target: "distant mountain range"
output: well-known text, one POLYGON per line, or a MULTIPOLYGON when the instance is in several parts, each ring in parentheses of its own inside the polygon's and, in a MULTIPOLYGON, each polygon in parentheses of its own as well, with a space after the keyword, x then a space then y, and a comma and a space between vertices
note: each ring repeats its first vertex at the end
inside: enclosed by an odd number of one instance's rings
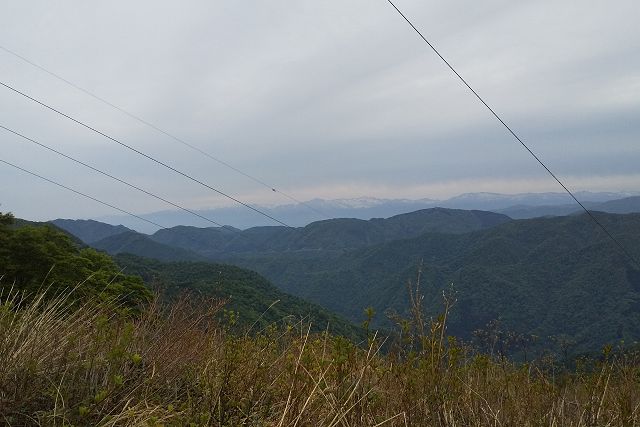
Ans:
MULTIPOLYGON (((473 330, 484 327, 489 321, 500 318, 505 328, 542 338, 562 333, 575 342, 575 351, 593 351, 603 344, 620 339, 634 341, 640 334, 640 271, 585 214, 558 217, 515 220, 495 212, 432 208, 382 219, 363 220, 341 219, 316 222, 300 228, 274 227, 257 227, 242 231, 231 228, 200 228, 184 226, 161 230, 149 236, 112 226, 111 235, 88 244, 115 254, 130 253, 165 260, 205 260, 235 264, 262 274, 282 290, 320 305, 355 322, 362 321, 364 308, 371 306, 378 312, 377 326, 389 326, 384 313, 391 311, 403 312, 408 308, 407 283, 415 278, 419 264, 423 264, 422 284, 428 313, 437 313, 443 291, 453 282, 457 295, 457 305, 451 318, 451 332, 469 340, 473 330)), ((636 259, 640 258, 640 214, 621 215, 596 212, 595 216, 636 259)), ((56 224, 72 233, 75 228, 86 236, 98 236, 87 231, 93 223, 63 221, 56 224)), ((608 208, 625 210, 633 200, 608 202, 608 208)), ((108 227, 100 225, 101 234, 109 234, 108 227)))
POLYGON ((358 219, 335 219, 315 222, 304 227, 292 228, 277 226, 254 227, 243 231, 225 227, 200 228, 188 226, 181 226, 160 230, 152 235, 146 235, 118 226, 112 226, 88 220, 53 220, 53 224, 80 238, 85 243, 113 254, 128 253, 163 260, 192 260, 215 259, 235 254, 276 252, 338 250, 361 248, 390 241, 415 237, 427 233, 446 233, 457 234, 489 228, 512 220, 507 216, 491 212, 432 208, 383 219, 372 219, 367 221, 358 219), (96 228, 96 232, 89 232, 92 227, 96 228), (96 240, 98 235, 107 237, 96 240))
MULTIPOLYGON (((427 233, 419 236, 341 252, 333 251, 239 254, 229 256, 225 261, 260 272, 286 291, 317 303, 354 321, 362 318, 363 307, 373 306, 378 313, 394 310, 402 313, 408 308, 407 283, 415 279, 419 265, 423 264, 422 286, 428 313, 437 313, 443 291, 453 284, 458 301, 450 322, 451 333, 470 340, 472 331, 482 328, 491 320, 501 319, 505 328, 543 338, 563 333, 576 342, 576 350, 588 351, 618 339, 635 340, 640 336, 640 272, 585 214, 572 216, 511 221, 489 228, 462 234, 427 233)), ((640 260, 640 214, 619 215, 596 213, 597 218, 636 258, 640 260)), ((378 319, 385 325, 382 313, 378 319)))
MULTIPOLYGON (((505 214, 515 219, 524 219, 549 216, 560 216, 583 213, 584 211, 574 202, 573 204, 561 205, 552 205, 534 206, 520 205, 498 210, 498 212, 505 214)), ((640 212, 640 196, 627 197, 627 198, 611 200, 604 202, 582 202, 586 208, 593 211, 623 214, 640 212)))
POLYGON ((115 226, 92 220, 83 220, 57 219, 50 222, 58 227, 70 233, 81 240, 86 244, 90 244, 108 237, 126 232, 133 231, 122 225, 115 226))
MULTIPOLYGON (((300 227, 322 219, 337 218, 354 218, 358 219, 385 218, 422 209, 438 207, 469 210, 473 209, 504 213, 516 219, 550 215, 564 215, 572 213, 580 209, 567 193, 529 193, 510 195, 491 193, 470 193, 444 200, 422 199, 416 200, 363 198, 328 200, 316 199, 300 204, 292 204, 272 207, 266 206, 257 206, 263 211, 294 227, 300 227)), ((259 226, 268 226, 275 225, 272 221, 244 207, 239 206, 214 209, 197 210, 198 213, 219 223, 242 229, 259 226)), ((171 227, 181 225, 208 227, 210 223, 181 211, 168 210, 142 215, 146 219, 171 227)), ((577 192, 577 198, 593 209, 608 211, 597 207, 604 202, 636 196, 640 196, 640 193, 577 192)), ((149 233, 155 231, 151 226, 133 218, 125 216, 110 216, 96 219, 109 224, 120 224, 137 231, 149 233)), ((635 204, 624 212, 612 211, 612 213, 640 212, 638 198, 636 198, 635 204)))

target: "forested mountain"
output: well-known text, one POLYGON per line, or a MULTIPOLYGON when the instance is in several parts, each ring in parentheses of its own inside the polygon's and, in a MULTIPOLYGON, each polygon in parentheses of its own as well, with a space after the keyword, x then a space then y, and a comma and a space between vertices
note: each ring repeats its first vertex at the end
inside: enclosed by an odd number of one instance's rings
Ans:
MULTIPOLYGON (((452 210, 438 208, 419 211, 386 219, 320 221, 303 228, 259 227, 240 232, 234 229, 178 227, 161 231, 152 236, 122 234, 108 238, 121 241, 118 245, 102 248, 153 256, 153 248, 161 247, 163 259, 188 255, 233 264, 257 271, 283 290, 318 304, 353 321, 361 321, 365 307, 372 306, 378 314, 376 321, 379 326, 390 325, 384 312, 407 310, 407 282, 416 278, 419 265, 423 265, 422 284, 429 314, 437 313, 443 292, 453 283, 458 302, 451 316, 451 332, 466 338, 492 320, 500 319, 504 327, 519 333, 536 335, 542 339, 563 333, 580 351, 597 349, 601 344, 623 338, 633 340, 640 336, 640 273, 586 215, 517 220, 489 212, 452 210)), ((640 259, 640 214, 619 215, 596 213, 597 217, 636 257, 640 259)))
POLYGON ((252 326, 258 330, 270 324, 289 319, 295 322, 303 319, 310 320, 314 331, 328 330, 335 334, 343 335, 358 340, 363 338, 363 330, 344 320, 317 305, 283 292, 258 273, 230 265, 201 262, 163 262, 124 254, 116 256, 116 261, 127 273, 141 276, 149 285, 162 290, 163 294, 171 298, 184 293, 209 296, 226 300, 225 310, 232 310, 239 316, 237 320, 242 326, 252 326))
MULTIPOLYGON (((580 214, 584 211, 575 203, 569 203, 571 204, 534 206, 526 205, 518 205, 496 211, 515 219, 526 219, 547 216, 563 216, 575 214, 580 214)), ((611 213, 623 214, 640 212, 640 196, 633 196, 625 198, 601 202, 596 202, 588 201, 582 202, 585 207, 590 210, 611 213)))
MULTIPOLYGON (((425 293, 429 313, 437 313, 443 291, 452 284, 457 294, 458 303, 452 314, 450 326, 453 333, 469 338, 474 330, 482 328, 491 320, 500 318, 505 328, 543 338, 564 333, 574 341, 577 350, 592 350, 605 343, 624 338, 633 341, 640 335, 640 272, 585 214, 567 217, 514 221, 489 229, 463 234, 428 233, 416 238, 395 241, 351 251, 329 251, 242 255, 231 256, 230 261, 262 273, 286 291, 318 303, 353 320, 358 319, 365 307, 373 306, 379 314, 389 310, 405 311, 408 301, 407 283, 415 279, 419 266, 423 265, 422 288, 425 293)), ((596 214, 598 218, 636 258, 640 258, 640 215, 596 214)), ((382 314, 378 324, 386 324, 382 314)))
MULTIPOLYGON (((330 331, 356 339, 362 338, 363 333, 361 329, 318 306, 283 292, 257 273, 235 266, 202 262, 165 262, 128 255, 120 255, 114 260, 108 255, 73 240, 52 224, 15 220, 10 214, 0 214, 0 298, 9 291, 24 291, 31 295, 47 288, 52 296, 73 289, 72 298, 115 298, 126 307, 135 308, 152 298, 151 288, 159 288, 169 300, 184 293, 210 296, 228 301, 224 308, 236 312, 238 324, 243 328, 253 325, 258 328, 289 318, 311 320, 314 330, 324 330, 328 327, 330 331)), ((199 259, 203 257, 178 248, 168 247, 152 241, 146 236, 130 231, 110 236, 102 241, 112 240, 114 244, 126 242, 134 248, 139 244, 144 245, 151 254, 169 257, 199 259)))
MULTIPOLYGON (((225 228, 212 228, 202 229, 184 226, 160 230, 150 237, 153 241, 195 252, 210 258, 223 257, 231 253, 253 253, 268 252, 334 250, 361 248, 389 241, 413 237, 430 232, 452 233, 457 234, 491 227, 511 220, 507 216, 490 212, 456 210, 433 208, 395 216, 387 219, 372 219, 367 221, 356 219, 335 219, 315 222, 305 227, 297 228, 275 227, 257 227, 242 231, 225 228)), ((120 250, 152 257, 154 256, 139 247, 124 247, 120 250)), ((101 241, 96 243, 97 247, 111 251, 114 247, 101 241)))
MULTIPOLYGON (((480 210, 496 212, 515 206, 530 208, 541 206, 570 206, 571 212, 575 211, 575 201, 565 192, 508 194, 490 193, 483 192, 462 194, 445 200, 423 199, 385 199, 365 197, 350 199, 336 199, 332 200, 314 199, 301 203, 275 206, 255 206, 264 212, 294 227, 303 227, 322 218, 353 218, 367 220, 371 218, 386 218, 419 210, 439 207, 451 209, 480 210)), ((198 213, 206 217, 215 219, 218 223, 230 225, 242 229, 261 226, 274 226, 273 221, 241 206, 233 206, 211 209, 199 210, 198 213)), ((172 227, 183 225, 199 227, 209 227, 209 223, 183 211, 168 210, 141 215, 147 219, 172 227)), ((586 203, 599 203, 640 194, 629 192, 618 193, 604 192, 589 192, 583 191, 575 193, 578 199, 586 203)), ((123 224, 128 227, 144 233, 153 233, 156 228, 131 217, 119 215, 97 218, 101 221, 113 224, 123 224)))
MULTIPOLYGON (((514 219, 527 219, 543 217, 558 216, 566 216, 584 212, 577 204, 573 203, 572 204, 560 205, 550 205, 538 206, 520 205, 512 206, 508 208, 499 210, 497 211, 514 219)), ((583 202, 583 205, 590 210, 599 205, 598 203, 588 202, 583 202)))
POLYGON ((110 257, 106 254, 87 247, 76 241, 53 225, 35 223, 14 219, 12 215, 0 213, 0 295, 6 298, 9 292, 25 292, 28 296, 38 292, 46 291, 50 295, 57 295, 74 290, 69 298, 80 300, 87 298, 109 299, 116 298, 125 309, 136 309, 151 297, 151 293, 143 284, 139 277, 123 274, 110 257))
POLYGON ((198 254, 183 248, 166 245, 152 240, 149 236, 132 231, 122 233, 113 235, 98 241, 91 243, 92 247, 105 251, 113 255, 123 253, 127 253, 165 261, 190 261, 205 260, 204 256, 198 254))
POLYGON ((622 199, 618 199, 609 201, 596 205, 593 209, 604 212, 623 214, 640 212, 640 196, 635 196, 622 199))
POLYGON ((462 233, 491 227, 511 220, 507 216, 491 212, 433 208, 395 216, 387 219, 375 218, 367 221, 356 219, 334 219, 316 222, 300 228, 290 228, 278 226, 251 228, 243 231, 229 227, 198 228, 187 226, 181 226, 160 230, 150 236, 101 223, 92 221, 57 220, 53 222, 79 237, 92 246, 113 254, 126 253, 163 260, 194 260, 215 259, 233 253, 249 253, 360 248, 394 240, 413 237, 429 232, 462 233), (95 240, 91 238, 102 233, 109 234, 106 238, 95 240))
POLYGON ((92 220, 82 220, 60 219, 51 221, 52 224, 70 233, 78 238, 86 244, 91 244, 105 238, 126 232, 130 232, 131 230, 121 225, 116 226, 92 220))

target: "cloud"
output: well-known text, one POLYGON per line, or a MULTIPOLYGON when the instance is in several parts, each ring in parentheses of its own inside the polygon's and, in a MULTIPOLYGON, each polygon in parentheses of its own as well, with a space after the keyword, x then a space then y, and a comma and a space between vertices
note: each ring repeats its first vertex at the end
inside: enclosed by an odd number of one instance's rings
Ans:
MULTIPOLYGON (((322 2, 280 0, 243 2, 196 1, 186 4, 150 1, 132 2, 117 1, 95 4, 36 2, 10 4, 0 19, 0 41, 6 46, 270 184, 304 198, 402 195, 406 197, 444 197, 471 191, 557 191, 541 169, 384 1, 322 2)), ((398 0, 397 4, 554 171, 585 190, 626 190, 638 185, 636 164, 640 164, 640 81, 637 76, 640 60, 636 2, 629 0, 608 4, 574 0, 562 2, 459 1, 449 2, 398 0)), ((0 50, 0 79, 233 195, 239 195, 253 203, 285 203, 270 191, 56 80, 0 50)), ((15 129, 166 197, 199 208, 224 204, 224 200, 3 89, 0 98, 0 123, 15 129)), ((2 158, 19 163, 133 211, 148 212, 166 207, 1 133, 2 158)), ((1 206, 28 218, 70 217, 109 214, 103 206, 93 206, 0 166, 0 181, 13 183, 2 188, 1 206)))

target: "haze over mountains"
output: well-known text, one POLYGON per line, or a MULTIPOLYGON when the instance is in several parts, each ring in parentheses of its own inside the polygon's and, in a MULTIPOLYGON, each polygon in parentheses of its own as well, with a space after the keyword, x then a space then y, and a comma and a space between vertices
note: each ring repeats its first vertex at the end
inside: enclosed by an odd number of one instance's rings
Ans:
MULTIPOLYGON (((383 219, 335 219, 314 222, 304 227, 254 227, 243 231, 233 228, 178 226, 147 235, 117 227, 85 221, 57 220, 53 222, 92 246, 114 254, 130 253, 166 261, 212 261, 232 264, 258 272, 284 291, 320 305, 356 323, 362 321, 364 308, 372 306, 378 314, 375 320, 377 326, 390 326, 386 313, 406 311, 408 302, 407 283, 415 278, 420 264, 423 270, 422 284, 429 313, 437 313, 443 291, 453 283, 458 302, 450 322, 451 332, 469 340, 473 331, 498 318, 510 330, 547 339, 562 333, 575 343, 575 351, 592 351, 605 343, 620 339, 633 340, 640 336, 640 272, 587 216, 580 213, 564 216, 515 220, 501 213, 477 210, 428 208, 383 219)), ((593 211, 597 217, 634 257, 640 258, 640 214, 615 214, 593 211)), ((531 210, 562 212, 567 207, 558 195, 522 196, 521 201, 537 200, 541 205, 531 210)), ((620 212, 637 210, 639 197, 600 201, 588 205, 620 212)), ((496 206, 512 203, 513 198, 490 195, 475 195, 457 199, 459 203, 487 203, 496 206)))
POLYGON ((427 233, 445 233, 458 234, 491 227, 510 221, 510 217, 492 212, 456 210, 440 208, 432 208, 399 215, 386 219, 375 218, 367 221, 358 219, 346 218, 319 221, 300 228, 289 228, 281 226, 254 227, 243 231, 224 227, 199 228, 190 226, 181 226, 160 230, 152 235, 146 235, 118 226, 112 226, 112 232, 99 240, 98 233, 87 232, 95 225, 105 236, 108 225, 86 220, 54 220, 52 223, 74 235, 90 245, 114 254, 125 252, 160 259, 198 259, 204 257, 212 259, 238 253, 284 252, 299 251, 340 250, 365 247, 395 240, 415 237, 427 233))
MULTIPOLYGON (((298 205, 258 206, 258 208, 294 227, 300 227, 322 219, 333 218, 355 218, 360 219, 385 218, 422 209, 437 207, 472 210, 483 210, 504 213, 515 219, 552 215, 566 215, 580 210, 571 197, 564 193, 527 193, 510 195, 493 193, 467 193, 445 200, 423 199, 416 200, 363 198, 327 200, 316 199, 298 205), (326 218, 321 217, 319 213, 325 214, 326 218)), ((259 226, 268 226, 275 225, 271 220, 240 206, 213 209, 197 210, 198 213, 219 223, 242 229, 259 226)), ((622 206, 611 213, 624 213, 640 211, 640 193, 618 192, 577 192, 576 196, 590 208, 610 212, 606 205, 599 207, 601 203, 637 196, 621 204, 631 204, 631 206, 622 206)), ((168 227, 187 225, 208 228, 211 224, 182 211, 168 210, 140 215, 145 218, 168 227)), ((120 224, 137 231, 148 233, 155 231, 154 227, 128 216, 118 216, 95 218, 100 221, 111 224, 120 224)))
MULTIPOLYGON (((362 307, 373 306, 379 314, 393 309, 401 313, 408 308, 407 284, 415 278, 419 265, 423 264, 422 287, 429 313, 437 313, 443 291, 452 283, 459 299, 450 324, 452 334, 469 338, 474 330, 482 328, 491 320, 501 319, 506 328, 543 337, 564 333, 571 337, 581 350, 587 350, 617 339, 636 340, 640 331, 640 273, 585 214, 573 216, 511 221, 489 228, 461 234, 427 233, 419 236, 346 251, 331 251, 243 254, 231 256, 226 261, 260 272, 286 291, 313 301, 354 321, 362 317, 362 307)), ((640 214, 618 215, 597 213, 597 217, 637 259, 640 255, 640 214)))

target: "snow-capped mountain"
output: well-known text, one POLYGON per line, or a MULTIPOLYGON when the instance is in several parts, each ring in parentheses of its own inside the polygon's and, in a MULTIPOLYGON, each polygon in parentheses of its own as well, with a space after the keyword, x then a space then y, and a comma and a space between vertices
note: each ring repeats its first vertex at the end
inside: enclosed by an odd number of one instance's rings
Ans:
MULTIPOLYGON (((292 226, 303 226, 315 221, 333 218, 357 218, 362 219, 385 218, 422 209, 437 207, 484 210, 502 212, 509 214, 516 206, 521 213, 529 208, 543 206, 545 214, 554 214, 554 206, 563 207, 558 212, 562 214, 573 212, 571 208, 575 203, 567 193, 526 193, 513 195, 493 193, 467 193, 446 200, 422 199, 415 200, 405 199, 384 199, 368 197, 329 200, 315 199, 299 204, 292 204, 276 206, 260 206, 259 208, 270 215, 292 226)), ((241 206, 199 210, 198 213, 219 223, 242 229, 258 226, 268 226, 277 225, 271 220, 241 206)), ((169 227, 179 225, 189 225, 201 227, 210 227, 210 223, 183 212, 167 210, 141 215, 146 218, 169 227)), ((578 192, 575 196, 590 206, 600 203, 636 195, 640 193, 578 192)), ((112 224, 121 224, 141 232, 152 232, 156 230, 134 218, 123 216, 110 216, 95 219, 112 224)))

